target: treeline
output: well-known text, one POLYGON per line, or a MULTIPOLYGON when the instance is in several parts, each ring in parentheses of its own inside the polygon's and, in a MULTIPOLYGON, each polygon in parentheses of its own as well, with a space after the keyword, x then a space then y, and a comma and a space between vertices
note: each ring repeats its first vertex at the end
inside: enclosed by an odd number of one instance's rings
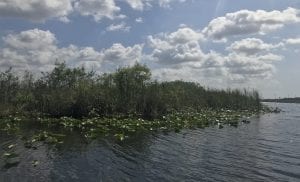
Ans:
POLYGON ((273 99, 264 99, 261 101, 266 102, 271 102, 286 103, 300 103, 300 97, 297 97, 293 98, 287 98, 273 99))
POLYGON ((51 72, 43 73, 39 78, 35 79, 33 74, 27 72, 21 77, 17 76, 11 69, 0 73, 0 115, 3 117, 12 113, 21 112, 38 113, 42 113, 51 117, 58 117, 65 116, 77 118, 99 116, 123 115, 126 116, 133 115, 142 117, 148 119, 158 118, 169 112, 191 110, 199 111, 203 109, 208 109, 259 110, 261 106, 258 92, 254 91, 240 90, 224 90, 206 89, 196 83, 180 81, 164 82, 159 82, 151 79, 151 72, 146 66, 137 64, 132 67, 126 67, 118 69, 113 73, 98 75, 93 72, 86 71, 84 68, 69 68, 63 63, 57 65, 51 72))

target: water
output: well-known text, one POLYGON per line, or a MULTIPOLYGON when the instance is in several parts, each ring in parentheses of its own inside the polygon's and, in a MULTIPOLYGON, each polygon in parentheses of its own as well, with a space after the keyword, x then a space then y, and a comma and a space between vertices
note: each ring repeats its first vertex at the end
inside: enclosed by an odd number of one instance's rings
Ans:
POLYGON ((62 182, 73 181, 173 181, 242 181, 300 181, 300 105, 294 104, 275 104, 286 112, 278 114, 268 114, 253 118, 251 124, 242 124, 237 128, 225 126, 222 130, 215 127, 193 130, 185 130, 179 133, 138 135, 122 142, 115 142, 109 138, 101 139, 88 143, 76 133, 72 133, 67 136, 62 147, 57 147, 42 145, 36 150, 24 149, 20 137, 14 137, 1 134, 0 142, 1 146, 0 155, 5 151, 2 149, 13 143, 17 144, 16 151, 21 154, 22 161, 18 166, 7 169, 2 167, 3 160, 0 161, 0 181, 6 182, 62 181, 62 182), (41 163, 35 167, 30 163, 35 159, 41 163))

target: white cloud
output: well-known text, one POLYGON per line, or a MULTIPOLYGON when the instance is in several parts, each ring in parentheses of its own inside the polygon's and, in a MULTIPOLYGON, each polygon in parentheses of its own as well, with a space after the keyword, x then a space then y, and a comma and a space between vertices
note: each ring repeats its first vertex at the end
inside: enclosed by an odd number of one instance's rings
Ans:
POLYGON ((95 19, 94 20, 98 22, 104 18, 107 18, 112 20, 118 18, 124 18, 125 15, 121 15, 117 14, 119 13, 121 9, 116 5, 114 0, 80 0, 75 2, 74 7, 82 16, 91 16, 95 19))
POLYGON ((263 55, 257 56, 257 60, 265 62, 269 62, 271 63, 275 61, 280 61, 284 59, 284 57, 280 55, 277 55, 272 53, 268 53, 263 55))
POLYGON ((138 23, 143 23, 143 18, 141 17, 139 17, 134 20, 138 23))
POLYGON ((45 31, 37 29, 33 29, 29 31, 24 31, 18 34, 10 34, 7 36, 3 38, 5 44, 10 47, 15 49, 24 50, 46 50, 53 49, 53 46, 56 42, 56 38, 54 34, 53 34, 49 31, 45 31))
MULTIPOLYGON (((118 5, 118 0, 5 0, 0 2, 0 17, 5 18, 10 17, 23 19, 28 20, 34 22, 44 22, 50 19, 56 19, 66 23, 70 22, 68 16, 72 13, 77 13, 83 16, 89 16, 93 17, 96 22, 98 22, 105 18, 112 20, 117 19, 122 19, 126 17, 126 15, 120 13, 121 9, 118 5)), ((132 9, 142 11, 147 7, 151 8, 155 4, 161 7, 170 7, 171 2, 185 2, 185 0, 125 0, 125 2, 129 4, 132 9)))
POLYGON ((300 45, 300 38, 292 38, 284 40, 285 43, 289 45, 300 45))
POLYGON ((19 18, 29 20, 33 22, 43 22, 48 19, 55 18, 57 18, 61 20, 66 20, 66 16, 68 16, 70 12, 71 13, 73 9, 71 4, 72 0, 5 0, 0 2, 0 17, 8 17, 19 18))
POLYGON ((129 47, 125 47, 121 44, 119 43, 115 43, 117 44, 113 44, 110 48, 102 50, 102 55, 103 55, 102 59, 104 63, 104 68, 101 70, 104 72, 108 71, 112 71, 116 68, 118 67, 131 66, 138 62, 142 59, 142 55, 143 45, 139 44, 129 47))
POLYGON ((114 31, 120 31, 129 32, 131 28, 130 26, 127 26, 125 22, 122 22, 118 24, 112 24, 106 28, 106 31, 111 31, 109 32, 114 31))
POLYGON ((282 60, 281 56, 274 55, 270 55, 254 57, 249 57, 240 55, 233 53, 227 55, 217 54, 212 52, 207 54, 206 53, 206 58, 201 62, 192 62, 182 63, 171 65, 167 67, 161 66, 157 66, 157 68, 153 69, 153 74, 156 79, 161 80, 183 80, 197 82, 208 86, 217 87, 226 87, 226 84, 235 85, 233 84, 238 84, 237 86, 245 87, 248 84, 252 82, 271 79, 276 71, 275 67, 272 63, 270 59, 282 60))
POLYGON ((131 47, 125 47, 121 44, 114 44, 112 47, 98 51, 91 47, 78 47, 74 45, 70 45, 66 47, 59 48, 57 45, 57 40, 52 32, 36 29, 30 30, 24 31, 18 34, 10 34, 3 38, 4 42, 4 47, 0 49, 0 65, 1 69, 5 69, 12 67, 17 71, 31 70, 35 72, 44 71, 48 71, 53 68, 56 61, 66 61, 67 64, 75 67, 80 66, 84 66, 89 69, 92 69, 99 72, 112 71, 118 67, 122 66, 131 65, 141 60, 143 45, 138 44, 131 47))
POLYGON ((151 54, 152 58, 156 61, 165 64, 175 64, 183 62, 197 61, 201 61, 204 56, 200 48, 199 42, 202 38, 201 33, 195 31, 189 28, 180 28, 175 32, 167 34, 162 34, 155 36, 149 36, 148 39, 149 45, 153 50, 151 54))
POLYGON ((290 8, 285 9, 287 10, 279 11, 276 10, 272 11, 257 10, 257 11, 242 10, 232 13, 227 13, 225 16, 214 19, 208 24, 208 26, 203 29, 203 34, 215 40, 226 40, 228 37, 233 36, 252 34, 264 34, 270 31, 272 31, 280 28, 287 24, 300 22, 300 18, 299 16, 300 12, 298 9, 290 8))
MULTIPOLYGON (((224 65, 227 69, 229 74, 227 75, 229 76, 231 80, 244 82, 253 79, 269 79, 272 77, 276 70, 273 64, 271 64, 268 56, 254 56, 250 57, 234 53, 230 53, 225 59, 225 61, 224 65)), ((273 59, 273 57, 270 58, 273 59)))
POLYGON ((126 0, 126 1, 131 7, 132 8, 136 10, 140 10, 140 11, 145 9, 145 7, 151 7, 156 4, 157 5, 160 7, 166 8, 170 8, 170 4, 176 2, 181 2, 179 3, 186 2, 186 0, 126 0))
POLYGON ((9 34, 3 38, 3 46, 0 50, 0 66, 2 70, 12 66, 16 70, 21 71, 25 70, 40 71, 48 71, 52 69, 56 60, 65 61, 70 66, 84 66, 89 69, 92 69, 98 72, 109 72, 114 70, 119 67, 131 65, 142 60, 147 62, 153 72, 154 77, 161 80, 173 80, 180 79, 199 82, 215 87, 215 83, 221 86, 225 83, 230 83, 245 84, 255 80, 271 79, 276 70, 274 64, 275 61, 283 60, 282 56, 271 53, 273 46, 257 39, 247 39, 235 42, 231 46, 227 55, 212 51, 205 53, 200 46, 202 38, 201 33, 186 27, 170 33, 162 33, 158 35, 148 37, 148 48, 149 54, 143 53, 143 44, 138 44, 126 47, 119 43, 115 43, 111 47, 100 50, 96 50, 92 47, 80 47, 73 45, 62 47, 58 47, 55 35, 49 31, 35 29, 21 32, 17 34, 9 34), (241 49, 247 41, 252 42, 261 49, 253 51, 251 46, 241 49), (271 51, 260 51, 264 48, 271 51))
POLYGON ((171 3, 176 2, 182 2, 180 3, 185 2, 187 1, 185 0, 158 0, 158 2, 159 6, 167 8, 169 8, 171 3))
POLYGON ((171 80, 182 79, 190 81, 195 81, 208 84, 217 83, 235 83, 240 84, 248 83, 254 80, 269 79, 273 76, 276 70, 273 62, 283 60, 282 56, 271 53, 271 51, 282 46, 282 43, 276 44, 268 44, 259 39, 253 38, 249 38, 234 42, 234 43, 226 49, 230 52, 226 55, 212 51, 206 53, 201 49, 200 44, 203 39, 201 33, 186 27, 184 28, 180 28, 176 31, 172 33, 162 33, 155 36, 148 36, 148 44, 151 49, 151 53, 146 57, 148 62, 155 61, 156 65, 153 68, 153 74, 157 79, 166 80, 171 80))
POLYGON ((268 44, 264 42, 260 39, 254 38, 248 38, 237 41, 236 41, 226 48, 227 50, 235 52, 239 54, 252 55, 270 51, 272 49, 274 49, 283 46, 282 44, 268 44))
POLYGON ((42 67, 48 67, 51 59, 51 56, 55 55, 56 50, 57 51, 55 35, 48 31, 39 30, 37 29, 32 29, 34 30, 24 31, 18 34, 11 34, 3 38, 4 42, 6 46, 0 52, 0 64, 2 68, 6 66, 6 68, 11 66, 17 69, 28 69, 30 65, 35 69, 42 67))
POLYGON ((134 9, 139 10, 143 10, 145 5, 147 5, 149 0, 126 0, 127 3, 134 9))

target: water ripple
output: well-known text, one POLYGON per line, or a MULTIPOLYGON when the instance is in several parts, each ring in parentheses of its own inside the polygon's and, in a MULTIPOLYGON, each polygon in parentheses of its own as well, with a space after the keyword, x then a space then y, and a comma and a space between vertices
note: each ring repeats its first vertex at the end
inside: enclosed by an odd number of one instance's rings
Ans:
MULTIPOLYGON (((64 147, 60 148, 54 148, 42 146, 37 150, 27 150, 23 147, 22 142, 19 138, 0 134, 0 154, 2 155, 10 144, 16 144, 16 149, 23 159, 19 166, 8 169, 0 168, 0 181, 73 181, 83 181, 87 182, 104 181, 211 181, 300 181, 300 109, 300 105, 278 104, 285 112, 278 114, 267 114, 257 118, 253 118, 250 124, 242 124, 237 128, 226 126, 222 129, 215 127, 193 130, 184 130, 180 133, 168 133, 140 134, 123 142, 116 142, 108 138, 101 139, 87 144, 77 135, 71 136, 66 139, 64 147), (40 165, 36 167, 31 166, 31 161, 36 159, 40 161, 40 165)), ((0 164, 4 163, 0 159, 0 164)))

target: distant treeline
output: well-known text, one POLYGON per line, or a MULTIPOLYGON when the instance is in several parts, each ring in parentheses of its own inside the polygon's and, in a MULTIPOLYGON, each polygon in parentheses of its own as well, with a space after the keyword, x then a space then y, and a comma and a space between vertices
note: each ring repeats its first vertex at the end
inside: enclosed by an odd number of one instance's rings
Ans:
POLYGON ((275 99, 264 99, 261 101, 266 102, 271 102, 286 103, 300 103, 300 97, 295 97, 297 98, 289 98, 275 99))
POLYGON ((255 91, 239 90, 226 90, 206 89, 196 83, 180 81, 164 82, 159 82, 151 79, 151 72, 146 66, 138 64, 131 67, 120 68, 113 73, 108 73, 99 75, 94 72, 87 71, 83 68, 69 68, 63 63, 57 65, 51 72, 43 73, 39 78, 35 79, 33 73, 27 72, 22 76, 18 76, 10 69, 0 73, 0 116, 3 116, 18 112, 35 113, 42 113, 51 117, 60 117, 65 116, 77 118, 97 116, 126 115, 125 116, 134 115, 149 119, 161 117, 168 112, 190 110, 199 111, 203 109, 209 109, 255 110, 259 110, 261 106, 259 94, 255 91))

